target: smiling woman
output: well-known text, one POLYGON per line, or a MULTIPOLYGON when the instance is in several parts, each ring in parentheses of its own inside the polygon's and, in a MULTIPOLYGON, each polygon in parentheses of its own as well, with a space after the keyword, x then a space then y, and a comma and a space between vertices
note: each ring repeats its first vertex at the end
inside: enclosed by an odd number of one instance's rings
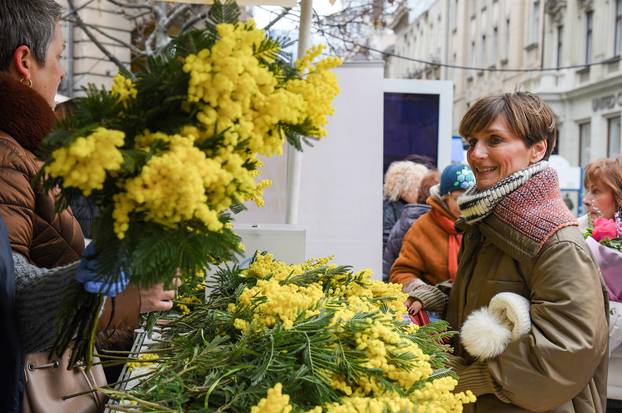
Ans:
POLYGON ((496 184, 499 180, 543 159, 548 159, 556 143, 557 133, 554 114, 542 100, 530 94, 518 92, 516 93, 484 98, 477 102, 465 115, 460 126, 460 134, 465 137, 468 145, 467 158, 476 178, 478 189, 484 189, 496 184))
MULTIPOLYGON (((576 413, 604 412, 606 401, 607 345, 607 305, 598 270, 577 227, 577 222, 562 200, 556 173, 546 162, 556 142, 557 133, 553 111, 537 96, 529 93, 515 92, 481 99, 470 108, 461 122, 460 132, 469 145, 467 159, 475 175, 476 186, 467 191, 458 201, 462 218, 455 224, 464 234, 458 271, 447 308, 447 319, 457 331, 474 311, 489 304, 492 297, 501 292, 518 293, 530 301, 531 329, 527 335, 517 339, 496 358, 481 360, 468 353, 460 336, 454 344, 456 357, 451 362, 460 378, 459 389, 472 389, 478 398, 476 405, 465 406, 465 412, 511 412, 544 411, 576 413)), ((487 339, 482 331, 480 339, 487 339)))

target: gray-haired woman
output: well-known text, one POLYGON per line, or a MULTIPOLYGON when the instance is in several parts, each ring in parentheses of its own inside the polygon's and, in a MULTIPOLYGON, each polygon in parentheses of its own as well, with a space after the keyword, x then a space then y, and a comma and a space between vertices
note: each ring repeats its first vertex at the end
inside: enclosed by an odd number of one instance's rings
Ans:
MULTIPOLYGON (((48 351, 53 344, 55 331, 53 321, 62 298, 61 292, 71 283, 84 246, 84 237, 69 208, 56 213, 54 195, 33 188, 31 182, 42 165, 34 154, 53 126, 55 119, 53 110, 55 94, 64 75, 60 60, 64 47, 63 33, 60 25, 61 7, 53 0, 1 0, 0 5, 0 171, 0 217, 5 221, 15 264, 17 317, 22 351, 26 353, 48 351)), ((137 287, 131 285, 118 296, 114 320, 111 320, 111 307, 108 303, 100 320, 101 325, 134 325, 140 312, 170 309, 174 291, 164 291, 162 287, 140 292, 137 287)))
POLYGON ((416 202, 418 196, 418 189, 422 179, 429 170, 424 166, 410 161, 396 161, 390 165, 384 177, 383 193, 384 197, 383 206, 383 253, 389 236, 394 225, 400 217, 403 209, 405 205, 416 202))

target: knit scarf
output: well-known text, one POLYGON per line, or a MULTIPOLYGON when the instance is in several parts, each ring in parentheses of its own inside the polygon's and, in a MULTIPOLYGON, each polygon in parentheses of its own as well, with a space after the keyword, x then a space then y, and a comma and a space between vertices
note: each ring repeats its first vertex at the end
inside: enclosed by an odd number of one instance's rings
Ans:
POLYGON ((458 200, 458 205, 462 216, 468 224, 472 224, 485 218, 490 215, 499 202, 511 193, 524 184, 533 176, 545 170, 548 166, 548 161, 540 161, 514 173, 502 179, 492 187, 482 190, 478 190, 475 185, 469 189, 458 200))
POLYGON ((458 254, 462 238, 462 234, 457 231, 455 227, 455 221, 454 221, 434 208, 430 212, 432 217, 442 230, 443 229, 448 235, 448 271, 452 282, 455 281, 458 268, 458 254))

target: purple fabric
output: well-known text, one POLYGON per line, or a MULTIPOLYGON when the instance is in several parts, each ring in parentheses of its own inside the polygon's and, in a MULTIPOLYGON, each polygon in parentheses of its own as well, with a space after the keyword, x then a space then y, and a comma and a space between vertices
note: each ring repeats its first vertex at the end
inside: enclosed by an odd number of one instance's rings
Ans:
POLYGON ((622 253, 599 243, 593 237, 588 237, 586 240, 588 246, 596 262, 600 268, 608 291, 609 299, 618 302, 622 302, 622 253))

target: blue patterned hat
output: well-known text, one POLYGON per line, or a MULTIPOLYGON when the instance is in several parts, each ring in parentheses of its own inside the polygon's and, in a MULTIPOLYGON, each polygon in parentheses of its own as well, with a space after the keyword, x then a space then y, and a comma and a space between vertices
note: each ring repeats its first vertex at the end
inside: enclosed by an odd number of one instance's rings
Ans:
POLYGON ((475 184, 475 178, 469 166, 460 162, 459 164, 452 164, 444 169, 441 175, 439 190, 441 196, 447 195, 449 193, 458 190, 466 190, 475 184))

